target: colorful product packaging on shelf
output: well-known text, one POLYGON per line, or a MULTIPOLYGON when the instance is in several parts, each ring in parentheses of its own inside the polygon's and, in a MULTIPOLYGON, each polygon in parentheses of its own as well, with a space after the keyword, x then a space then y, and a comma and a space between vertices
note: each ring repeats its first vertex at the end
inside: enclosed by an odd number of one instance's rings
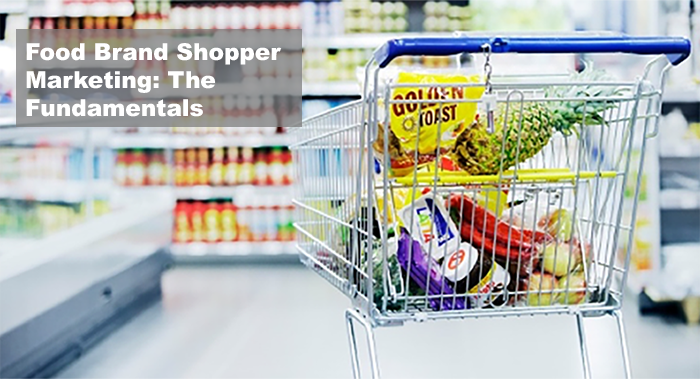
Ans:
POLYGON ((202 202, 193 202, 191 211, 190 215, 192 232, 192 242, 204 242, 204 235, 205 231, 204 226, 204 206, 202 202))
POLYGON ((207 206, 204 214, 205 236, 205 240, 209 243, 213 243, 221 241, 221 215, 218 202, 210 202, 207 206))
POLYGON ((225 242, 230 242, 238 240, 238 229, 236 213, 236 208, 232 203, 228 202, 224 202, 221 208, 221 219, 222 241, 225 242))

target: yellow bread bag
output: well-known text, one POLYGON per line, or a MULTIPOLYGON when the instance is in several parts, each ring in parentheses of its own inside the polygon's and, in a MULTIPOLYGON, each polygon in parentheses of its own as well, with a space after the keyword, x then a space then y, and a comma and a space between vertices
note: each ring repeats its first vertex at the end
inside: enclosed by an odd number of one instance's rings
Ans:
MULTIPOLYGON (((387 154, 390 160, 390 177, 405 176, 434 162, 437 156, 439 140, 441 159, 439 163, 441 168, 446 169, 453 165, 444 161, 448 159, 446 154, 454 145, 457 137, 474 120, 477 110, 477 102, 450 102, 449 99, 466 99, 479 100, 484 92, 483 86, 465 87, 461 85, 481 82, 481 76, 451 73, 432 73, 400 71, 393 76, 392 84, 415 84, 419 86, 396 87, 391 90, 391 101, 412 100, 417 101, 412 103, 390 103, 388 118, 381 113, 378 133, 374 145, 375 150, 383 156, 385 132, 389 137, 387 154), (430 84, 454 84, 457 86, 430 86, 430 84), (383 130, 388 119, 389 131, 383 130)), ((380 103, 379 110, 384 111, 384 105, 380 103)))

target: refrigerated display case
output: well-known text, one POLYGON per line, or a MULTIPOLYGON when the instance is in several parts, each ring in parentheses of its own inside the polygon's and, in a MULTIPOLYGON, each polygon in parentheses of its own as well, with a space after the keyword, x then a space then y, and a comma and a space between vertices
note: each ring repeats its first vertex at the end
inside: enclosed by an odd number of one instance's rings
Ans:
POLYGON ((160 297, 160 279, 163 272, 172 262, 168 249, 171 200, 153 197, 147 201, 116 204, 110 201, 110 182, 105 180, 111 169, 110 154, 98 146, 100 135, 107 130, 55 125, 51 127, 9 127, 0 129, 0 257, 0 353, 0 376, 7 377, 49 376, 79 356, 83 351, 117 326, 160 297))

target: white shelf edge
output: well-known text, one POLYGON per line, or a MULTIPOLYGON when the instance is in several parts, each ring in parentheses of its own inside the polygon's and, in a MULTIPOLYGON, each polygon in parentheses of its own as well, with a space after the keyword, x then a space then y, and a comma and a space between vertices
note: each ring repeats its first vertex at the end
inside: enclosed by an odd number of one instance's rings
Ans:
MULTIPOLYGON (((54 202, 77 203, 85 201, 88 197, 87 189, 87 182, 80 180, 20 180, 19 182, 8 184, 0 183, 0 199, 31 200, 43 202, 54 202)), ((90 188, 93 199, 104 199, 108 197, 112 187, 111 180, 97 180, 91 183, 90 188)))
POLYGON ((149 134, 142 134, 136 133, 131 134, 114 135, 109 144, 113 149, 136 148, 160 148, 164 149, 169 148, 178 149, 198 147, 227 147, 231 146, 250 147, 281 146, 288 146, 292 140, 288 134, 255 135, 251 134, 241 135, 185 135, 159 134, 155 133, 149 134))
MULTIPOLYGON (((259 185, 241 184, 243 185, 225 186, 212 186, 204 185, 177 187, 173 187, 176 199, 205 200, 223 198, 239 198, 245 195, 253 193, 257 195, 266 196, 272 194, 291 193, 295 188, 291 185, 259 185)), ((272 205, 282 206, 291 205, 291 202, 284 202, 283 196, 275 199, 280 201, 272 205)))
POLYGON ((700 140, 683 140, 673 144, 670 143, 660 144, 659 151, 659 156, 663 158, 696 158, 700 157, 700 140))
POLYGON ((661 210, 689 210, 700 209, 700 192, 690 189, 664 189, 659 192, 659 202, 661 210))
POLYGON ((662 102, 671 103, 693 103, 700 102, 700 89, 696 88, 666 88, 662 96, 662 102))

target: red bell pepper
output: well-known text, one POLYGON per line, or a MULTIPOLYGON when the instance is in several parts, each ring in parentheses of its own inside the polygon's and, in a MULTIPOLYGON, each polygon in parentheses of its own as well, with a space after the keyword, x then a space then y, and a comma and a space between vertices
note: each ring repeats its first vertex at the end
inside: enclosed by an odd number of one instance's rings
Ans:
POLYGON ((512 226, 508 223, 499 220, 493 213, 477 204, 471 197, 464 195, 457 195, 453 194, 449 197, 447 207, 460 210, 462 217, 462 223, 467 223, 472 225, 481 231, 488 237, 495 239, 498 243, 518 249, 532 249, 532 242, 538 243, 542 241, 546 233, 526 231, 512 226))

